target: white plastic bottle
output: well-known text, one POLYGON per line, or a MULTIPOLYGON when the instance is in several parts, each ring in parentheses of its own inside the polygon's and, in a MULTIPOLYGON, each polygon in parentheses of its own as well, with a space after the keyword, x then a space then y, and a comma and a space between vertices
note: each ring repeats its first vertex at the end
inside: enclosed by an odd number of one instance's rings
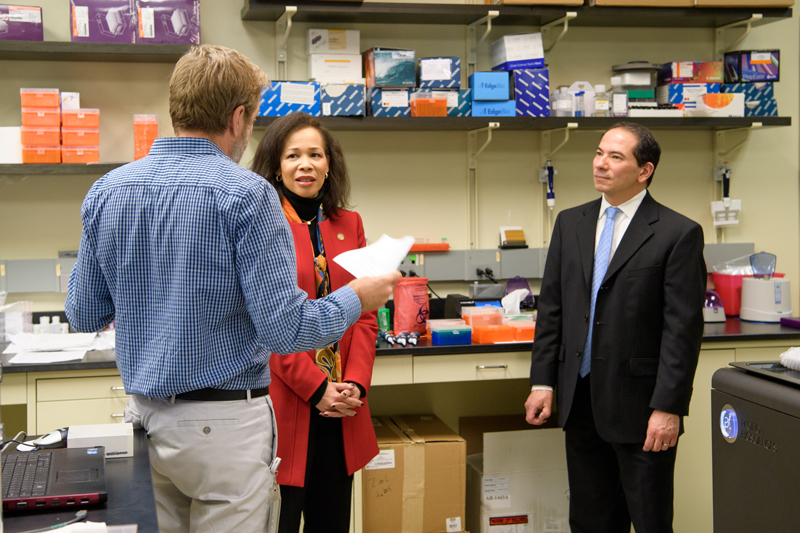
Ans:
POLYGON ((562 88, 559 93, 557 97, 556 106, 556 116, 561 117, 572 117, 573 115, 572 95, 570 95, 567 88, 562 88))
POLYGON ((628 110, 628 94, 622 87, 622 77, 612 77, 611 80, 611 97, 612 113, 614 117, 626 117, 628 110))
POLYGON ((48 316, 41 316, 39 317, 40 321, 41 333, 44 334, 48 334, 51 332, 50 317, 48 316))
POLYGON ((611 110, 609 98, 605 84, 599 84, 595 86, 595 116, 600 117, 607 117, 611 116, 611 110))
POLYGON ((52 318, 51 327, 50 332, 53 334, 61 334, 62 330, 60 321, 60 317, 58 315, 54 315, 52 318))

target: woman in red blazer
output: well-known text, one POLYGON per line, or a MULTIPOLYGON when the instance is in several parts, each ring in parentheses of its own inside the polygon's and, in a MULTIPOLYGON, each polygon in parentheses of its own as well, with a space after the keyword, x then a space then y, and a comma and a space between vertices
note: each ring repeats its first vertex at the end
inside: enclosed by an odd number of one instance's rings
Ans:
MULTIPOLYGON (((282 459, 278 475, 282 498, 280 532, 297 533, 303 513, 306 533, 323 532, 349 532, 352 475, 379 453, 366 397, 371 381, 377 333, 376 311, 362 315, 337 344, 315 351, 273 356, 270 360, 271 381, 270 392, 275 408, 278 433, 278 456, 282 459)), ((276 188, 293 234, 296 254, 298 285, 312 298, 319 298, 351 281, 353 277, 332 260, 340 253, 366 245, 361 216, 347 209, 349 197, 349 179, 340 145, 322 125, 318 119, 302 113, 295 113, 275 120, 259 144, 252 168, 276 188)))

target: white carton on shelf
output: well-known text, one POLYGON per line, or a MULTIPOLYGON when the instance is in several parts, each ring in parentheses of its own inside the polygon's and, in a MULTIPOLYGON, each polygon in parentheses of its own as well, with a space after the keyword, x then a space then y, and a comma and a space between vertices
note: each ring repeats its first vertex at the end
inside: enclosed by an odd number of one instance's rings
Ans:
POLYGON ((354 83, 363 82, 361 59, 361 55, 344 55, 322 54, 314 54, 309 57, 309 79, 315 81, 322 83, 354 83))
POLYGON ((360 54, 360 30, 319 29, 307 29, 307 54, 360 54))
POLYGON ((105 458, 133 457, 133 428, 131 423, 120 423, 116 424, 82 425, 69 426, 67 437, 67 448, 84 448, 98 446, 105 446, 105 458))

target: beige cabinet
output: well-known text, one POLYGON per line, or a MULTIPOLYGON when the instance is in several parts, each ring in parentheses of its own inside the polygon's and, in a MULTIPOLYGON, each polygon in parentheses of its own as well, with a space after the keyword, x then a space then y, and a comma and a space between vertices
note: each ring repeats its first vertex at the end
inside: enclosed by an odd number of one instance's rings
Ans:
POLYGON ((419 356, 414 358, 413 365, 414 383, 434 383, 514 379, 528 379, 530 372, 531 357, 530 352, 497 352, 495 353, 478 353, 451 355, 419 356))

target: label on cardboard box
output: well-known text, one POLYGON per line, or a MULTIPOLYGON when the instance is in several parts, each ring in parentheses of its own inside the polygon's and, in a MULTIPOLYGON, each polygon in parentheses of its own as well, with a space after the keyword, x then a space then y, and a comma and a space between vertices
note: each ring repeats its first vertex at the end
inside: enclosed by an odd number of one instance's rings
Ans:
POLYGON ((288 84, 282 84, 281 91, 281 103, 296 104, 311 106, 315 103, 315 87, 312 85, 288 84))
POLYGON ((8 21, 13 22, 40 23, 42 22, 40 8, 36 7, 18 6, 9 6, 8 11, 8 21))
POLYGON ((80 37, 89 37, 89 21, 88 6, 73 6, 73 35, 80 37))
POLYGON ((380 450, 377 456, 372 459, 364 468, 366 470, 391 469, 395 468, 395 450, 391 448, 384 450, 380 450))
POLYGON ((752 64, 771 64, 771 52, 752 52, 750 62, 752 64))
MULTIPOLYGON (((527 515, 515 515, 513 516, 491 517, 489 519, 489 533, 526 533, 526 526, 529 521, 527 515)), ((561 531, 562 528, 550 529, 547 525, 543 532, 546 533, 561 531)))
POLYGON ((398 91, 383 91, 381 94, 381 103, 382 107, 409 107, 409 92, 405 90, 398 91))
POLYGON ((434 80, 449 80, 451 77, 451 69, 452 59, 428 59, 420 62, 420 79, 425 81, 434 80))
POLYGON ((483 500, 484 504, 491 508, 511 508, 510 480, 509 476, 485 476, 483 480, 483 500))
POLYGON ((139 8, 139 36, 143 38, 155 38, 155 14, 153 8, 139 8))
POLYGON ((454 518, 448 518, 446 521, 446 529, 448 533, 458 533, 462 531, 461 522, 461 517, 456 517, 454 518))

